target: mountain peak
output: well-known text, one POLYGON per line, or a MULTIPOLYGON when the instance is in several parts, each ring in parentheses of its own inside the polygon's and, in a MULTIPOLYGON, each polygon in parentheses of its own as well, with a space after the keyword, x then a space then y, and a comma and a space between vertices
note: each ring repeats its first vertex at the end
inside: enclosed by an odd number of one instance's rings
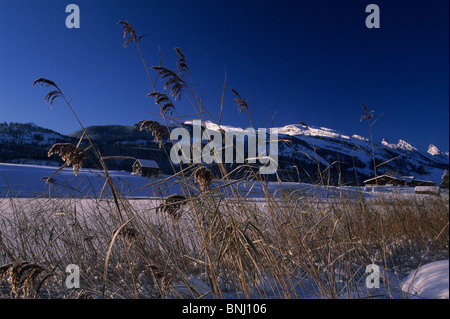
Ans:
POLYGON ((417 149, 407 142, 401 139, 400 139, 397 145, 398 145, 399 148, 411 151, 413 150, 417 150, 417 149))
POLYGON ((440 155, 441 153, 441 152, 437 147, 432 144, 430 144, 428 149, 428 153, 434 156, 440 155))
POLYGON ((392 149, 402 149, 410 151, 414 150, 418 150, 416 148, 407 142, 401 139, 400 138, 397 144, 394 144, 390 143, 385 139, 383 139, 381 143, 385 146, 392 149))

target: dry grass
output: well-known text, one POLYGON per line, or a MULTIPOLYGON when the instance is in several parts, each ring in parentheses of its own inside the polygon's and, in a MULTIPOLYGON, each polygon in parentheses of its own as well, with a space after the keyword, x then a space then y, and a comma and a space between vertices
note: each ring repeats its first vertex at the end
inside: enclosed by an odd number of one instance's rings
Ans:
POLYGON ((0 280, 5 280, 8 275, 11 286, 11 291, 14 298, 19 298, 21 294, 23 290, 23 298, 35 298, 38 296, 41 289, 44 284, 53 274, 46 271, 46 269, 36 264, 31 264, 25 261, 21 261, 0 266, 0 280), (37 280, 40 276, 41 280, 37 280))
POLYGON ((159 204, 146 201, 136 201, 132 203, 134 213, 140 216, 140 220, 132 219, 125 227, 117 228, 121 223, 112 200, 85 200, 3 199, 3 207, 0 226, 2 250, 6 252, 0 259, 2 279, 14 269, 10 286, 0 284, 0 297, 74 298, 78 295, 62 286, 66 264, 78 264, 81 271, 81 288, 97 298, 148 298, 167 297, 198 298, 207 292, 207 297, 221 298, 227 295, 257 298, 273 297, 280 298, 349 298, 375 295, 385 297, 404 297, 397 286, 386 284, 381 292, 360 289, 366 277, 364 270, 366 265, 374 263, 401 278, 420 264, 439 259, 448 258, 448 201, 437 197, 425 199, 387 199, 380 202, 368 202, 358 199, 332 199, 319 201, 293 193, 286 193, 281 200, 266 201, 256 204, 250 202, 204 196, 191 200, 180 197, 159 204), (202 280, 208 285, 209 292, 201 291, 189 280, 193 276, 202 280), (178 223, 167 222, 167 215, 152 212, 163 207, 176 213, 166 213, 178 223), (56 277, 51 281, 37 280, 37 276, 51 273, 56 277), (106 251, 108 253, 107 278, 103 277, 106 251), (179 214, 180 205, 187 205, 184 214, 179 214), (110 237, 118 231, 117 236, 121 240, 116 242, 110 237), (35 289, 28 289, 33 281, 35 289))

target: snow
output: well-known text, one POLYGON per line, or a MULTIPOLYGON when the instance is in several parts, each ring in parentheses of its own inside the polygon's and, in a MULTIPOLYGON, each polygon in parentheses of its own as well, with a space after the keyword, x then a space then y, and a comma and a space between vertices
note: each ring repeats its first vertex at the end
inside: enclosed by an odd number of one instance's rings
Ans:
POLYGON ((401 139, 400 138, 397 144, 394 144, 390 143, 385 139, 383 139, 381 143, 385 146, 392 149, 402 149, 410 151, 417 150, 417 148, 416 148, 409 143, 401 139))
MULTIPOLYGON (((224 130, 226 132, 233 132, 240 133, 244 132, 244 129, 230 126, 224 125, 219 125, 210 121, 202 121, 202 125, 205 129, 217 131, 220 131, 220 129, 224 130)), ((195 122, 191 120, 183 122, 186 125, 193 125, 194 123, 195 122)))
MULTIPOLYGON (((418 270, 412 271, 409 275, 402 279, 399 275, 394 272, 389 272, 378 266, 380 277, 379 287, 368 287, 364 279, 365 275, 358 281, 357 287, 348 295, 345 293, 338 297, 343 299, 351 297, 364 298, 378 298, 383 297, 397 299, 449 299, 449 260, 441 260, 421 266, 418 270)), ((211 288, 207 283, 207 276, 203 274, 197 277, 191 275, 187 281, 191 287, 195 288, 204 298, 212 298, 211 288)), ((324 297, 320 292, 316 282, 307 278, 303 278, 301 285, 303 288, 296 292, 301 298, 309 299, 316 298, 319 296, 324 297)), ((278 282, 269 276, 259 279, 255 292, 255 296, 257 290, 271 292, 265 297, 270 298, 283 298, 282 292, 280 295, 274 295, 274 290, 269 288, 276 286, 278 282)), ((175 285, 179 293, 189 296, 189 292, 184 282, 177 282, 175 285)), ((231 299, 235 299, 243 297, 241 292, 224 291, 224 298, 231 299)), ((250 293, 254 292, 250 288, 250 293)))
POLYGON ((399 148, 404 149, 409 151, 416 150, 418 149, 412 146, 412 145, 405 141, 400 139, 397 145, 398 145, 399 148))
POLYGON ((441 154, 440 150, 435 146, 432 144, 430 144, 428 149, 428 153, 434 156, 439 155, 441 154))
POLYGON ((156 161, 152 160, 138 159, 138 160, 142 167, 151 168, 159 168, 158 163, 157 165, 156 161))
MULTIPOLYGON (((45 195, 55 197, 77 197, 90 196, 98 197, 105 183, 105 177, 98 170, 83 168, 79 170, 78 176, 74 176, 74 173, 71 167, 65 168, 51 177, 55 180, 54 184, 47 184, 41 178, 51 176, 59 167, 48 166, 30 165, 12 164, 0 163, 0 197, 10 196, 17 197, 29 197, 45 195)), ((118 171, 110 171, 109 174, 116 186, 122 191, 129 196, 146 196, 150 195, 147 189, 139 192, 135 191, 153 181, 155 179, 134 175, 130 172, 118 171)))
POLYGON ((436 261, 420 267, 416 270, 410 273, 410 274, 404 282, 402 286, 403 292, 407 293, 410 298, 442 299, 449 299, 449 259, 446 260, 436 261))
MULTIPOLYGON (((300 124, 293 124, 291 125, 287 125, 283 127, 277 127, 271 128, 272 132, 278 134, 283 134, 291 136, 304 135, 309 136, 328 137, 333 138, 350 139, 350 136, 343 134, 339 133, 332 129, 324 127, 317 128, 312 126, 310 128, 300 124)), ((226 132, 241 133, 246 130, 241 128, 231 126, 223 125, 218 125, 212 122, 208 121, 203 121, 202 126, 207 129, 212 130, 218 131, 221 129, 226 132)), ((185 121, 184 124, 188 125, 192 125, 194 121, 185 121)))
POLYGON ((385 139, 383 139, 381 143, 385 146, 392 149, 392 148, 396 148, 397 145, 395 144, 390 143, 385 139))
POLYGON ((324 127, 317 128, 312 126, 310 127, 306 127, 302 125, 298 124, 292 124, 294 125, 289 125, 279 128, 273 128, 274 132, 280 134, 284 134, 292 136, 303 135, 317 137, 326 137, 335 138, 350 139, 350 137, 346 135, 338 133, 335 130, 324 127))
MULTIPOLYGON (((51 176, 59 167, 47 166, 0 163, 0 198, 13 196, 20 198, 41 196, 86 198, 104 196, 109 196, 108 188, 102 193, 105 183, 105 178, 99 170, 84 168, 80 169, 76 177, 71 167, 64 168, 51 177, 55 180, 54 184, 45 183, 43 177, 51 176)), ((376 188, 370 187, 344 186, 340 187, 330 186, 319 186, 306 183, 284 182, 281 187, 278 182, 269 182, 264 188, 258 181, 241 181, 237 183, 231 183, 229 187, 239 191, 241 195, 247 198, 257 199, 265 197, 265 188, 274 195, 279 195, 281 188, 294 190, 320 198, 338 197, 343 196, 350 198, 362 196, 369 198, 374 197, 378 193, 395 196, 414 196, 414 187, 380 187, 376 188)), ((176 193, 183 194, 184 182, 166 175, 149 178, 131 174, 132 172, 110 170, 109 175, 113 182, 123 195, 128 198, 161 198, 176 193)), ((213 191, 217 187, 221 187, 231 181, 222 181, 214 179, 211 187, 213 191)), ((194 193, 199 191, 198 187, 191 178, 188 185, 194 193)), ((296 144, 296 151, 310 152, 296 144)))
POLYGON ((416 186, 415 189, 415 193, 418 194, 427 194, 434 195, 438 196, 440 193, 440 189, 439 187, 427 186, 416 186))
POLYGON ((355 134, 353 135, 352 136, 352 137, 359 140, 368 142, 369 140, 368 138, 360 136, 360 135, 355 134))
MULTIPOLYGON (((79 170, 78 175, 74 176, 72 168, 65 168, 51 177, 55 180, 55 184, 46 184, 42 178, 50 176, 59 168, 51 166, 12 164, 0 163, 0 197, 16 197, 20 198, 41 196, 86 198, 104 196, 109 196, 108 189, 101 193, 106 179, 99 170, 83 168, 79 170)), ((134 175, 130 172, 110 170, 109 175, 113 182, 123 195, 129 198, 158 198, 176 193, 183 193, 184 182, 174 179, 167 181, 163 180, 169 175, 148 178, 138 175, 134 175), (144 187, 152 183, 158 186, 144 187)), ((314 186, 306 183, 284 182, 283 187, 287 189, 297 189, 313 196, 326 197, 344 193, 348 196, 357 196, 358 192, 370 197, 374 195, 370 190, 366 192, 365 188, 353 187, 328 187, 314 186)), ((230 187, 241 192, 242 196, 255 199, 264 198, 265 192, 261 184, 256 181, 242 181, 238 183, 232 183, 230 187)), ((269 182, 267 188, 271 193, 278 195, 280 191, 280 186, 278 182, 269 182)), ((188 184, 194 192, 200 191, 191 178, 188 184)), ((212 188, 224 185, 225 181, 213 180, 212 188)), ((379 189, 384 192, 396 192, 403 188, 393 188, 379 189)), ((404 192, 413 192, 413 188, 407 188, 404 192)))

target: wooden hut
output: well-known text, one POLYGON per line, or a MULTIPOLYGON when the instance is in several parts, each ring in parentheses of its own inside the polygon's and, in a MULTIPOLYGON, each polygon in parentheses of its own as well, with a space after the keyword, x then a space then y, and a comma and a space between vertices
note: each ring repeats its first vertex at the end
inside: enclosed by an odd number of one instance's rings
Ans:
POLYGON ((152 160, 137 159, 132 166, 132 173, 138 175, 140 175, 144 177, 149 177, 158 176, 160 173, 160 169, 156 161, 152 160))
POLYGON ((419 180, 414 178, 411 182, 410 185, 410 186, 414 187, 419 186, 425 186, 432 187, 436 186, 436 183, 432 182, 433 181, 429 181, 419 180))
POLYGON ((389 175, 382 175, 364 181, 366 187, 370 187, 377 186, 409 186, 413 187, 420 186, 436 186, 435 182, 429 181, 419 180, 412 176, 396 177, 389 175))
POLYGON ((382 175, 364 181, 365 186, 371 187, 372 186, 407 186, 407 181, 401 178, 388 175, 382 175))

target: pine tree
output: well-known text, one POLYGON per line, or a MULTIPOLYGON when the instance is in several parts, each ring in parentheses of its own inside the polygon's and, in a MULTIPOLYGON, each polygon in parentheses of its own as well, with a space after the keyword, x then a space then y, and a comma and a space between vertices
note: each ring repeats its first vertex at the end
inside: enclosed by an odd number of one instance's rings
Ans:
POLYGON ((449 189, 449 174, 447 170, 445 170, 442 176, 442 178, 441 182, 440 187, 444 188, 449 189))

